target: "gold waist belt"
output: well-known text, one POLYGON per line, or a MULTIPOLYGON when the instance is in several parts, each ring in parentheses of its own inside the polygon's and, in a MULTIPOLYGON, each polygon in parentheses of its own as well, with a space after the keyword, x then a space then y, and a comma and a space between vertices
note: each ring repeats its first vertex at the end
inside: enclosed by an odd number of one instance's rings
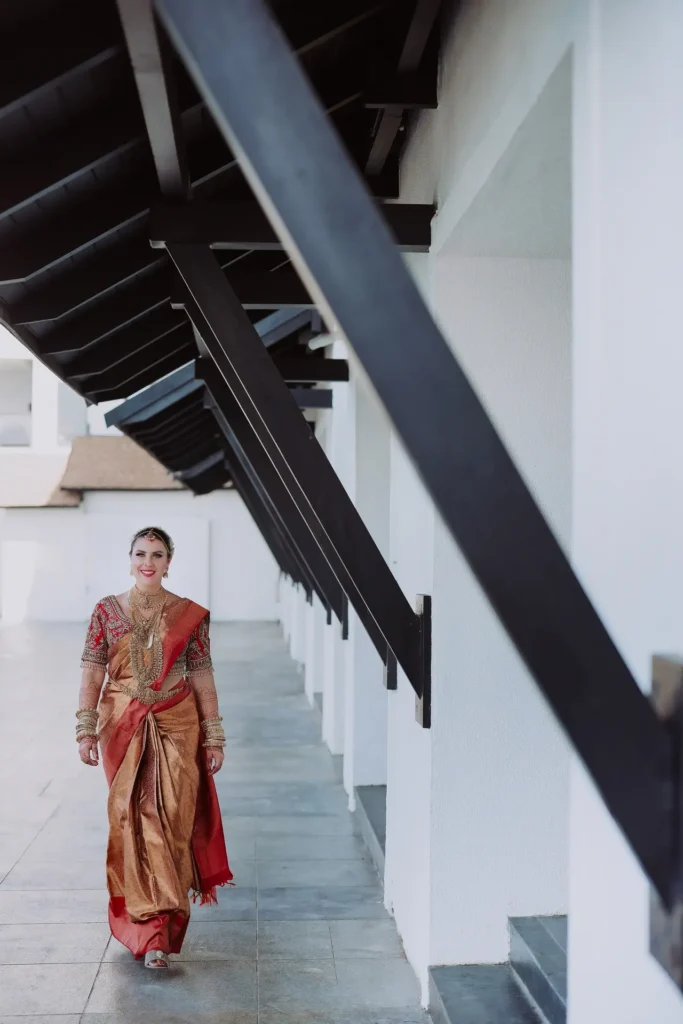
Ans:
POLYGON ((180 688, 176 687, 165 691, 157 691, 148 686, 138 686, 135 688, 128 687, 119 682, 112 681, 108 684, 113 689, 124 693, 130 697, 137 700, 146 705, 151 705, 166 700, 180 692, 180 688))

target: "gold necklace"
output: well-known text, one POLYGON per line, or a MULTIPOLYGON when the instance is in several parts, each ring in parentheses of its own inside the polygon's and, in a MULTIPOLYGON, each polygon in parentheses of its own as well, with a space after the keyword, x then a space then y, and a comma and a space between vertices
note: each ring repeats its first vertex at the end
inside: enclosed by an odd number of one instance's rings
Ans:
POLYGON ((164 604, 168 594, 162 586, 159 591, 153 594, 143 593, 135 584, 129 592, 129 604, 133 607, 146 610, 155 609, 164 604))
POLYGON ((144 595, 132 588, 129 595, 133 628, 130 639, 131 670, 139 691, 145 690, 159 677, 163 663, 163 649, 160 634, 160 626, 166 602, 167 592, 162 588, 158 595, 144 595), (141 609, 149 606, 153 608, 152 614, 147 617, 143 615, 141 609), (141 598, 152 598, 147 606, 141 598))

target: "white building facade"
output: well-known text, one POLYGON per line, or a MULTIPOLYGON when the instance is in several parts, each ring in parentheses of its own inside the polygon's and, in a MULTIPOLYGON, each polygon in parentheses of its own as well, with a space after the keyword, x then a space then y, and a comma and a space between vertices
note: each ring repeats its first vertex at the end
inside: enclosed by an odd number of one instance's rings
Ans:
MULTIPOLYGON (((407 258, 422 293, 635 677, 648 691, 652 654, 683 650, 683 516, 683 468, 675 455, 683 358, 676 334, 680 293, 683 148, 681 118, 683 8, 671 0, 464 1, 445 30, 437 111, 422 114, 402 159, 401 202, 437 202, 431 252, 407 258)), ((322 692, 323 735, 333 753, 344 755, 343 779, 353 810, 359 786, 386 787, 385 896, 428 1004, 430 966, 504 963, 508 958, 508 918, 569 914, 568 1013, 569 1024, 674 1024, 683 1020, 682 996, 649 952, 649 884, 437 513, 351 350, 351 384, 335 386, 335 402, 320 433, 330 458, 412 605, 418 592, 433 595, 433 726, 425 731, 416 723, 413 691, 400 671, 397 693, 384 690, 380 661, 353 613, 346 642, 317 605, 285 585, 281 612, 293 656, 302 664, 309 699, 322 692)), ((346 343, 332 336, 337 356, 346 343)))
MULTIPOLYGON (((0 337, 0 625, 12 625, 33 621, 83 622, 96 602, 107 593, 124 591, 128 585, 128 542, 137 529, 153 523, 168 529, 176 545, 176 554, 169 578, 170 588, 210 608, 215 621, 275 620, 277 613, 278 567, 237 492, 230 488, 198 497, 176 485, 158 466, 154 475, 162 483, 148 484, 140 477, 134 489, 108 489, 108 467, 92 467, 91 478, 79 492, 60 490, 74 441, 84 437, 120 437, 120 432, 104 424, 104 406, 88 406, 6 331, 0 337)), ((118 444, 111 446, 116 457, 118 444)))

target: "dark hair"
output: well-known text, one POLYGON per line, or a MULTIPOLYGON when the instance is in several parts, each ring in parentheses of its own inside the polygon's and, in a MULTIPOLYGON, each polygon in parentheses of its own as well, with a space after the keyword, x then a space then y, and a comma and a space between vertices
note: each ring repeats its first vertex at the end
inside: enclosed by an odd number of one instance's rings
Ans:
POLYGON ((132 555, 134 546, 137 540, 141 538, 152 540, 158 540, 162 542, 166 548, 169 558, 172 558, 174 553, 174 547, 172 539, 168 533, 159 527, 152 526, 141 529, 136 533, 132 539, 129 554, 132 555))

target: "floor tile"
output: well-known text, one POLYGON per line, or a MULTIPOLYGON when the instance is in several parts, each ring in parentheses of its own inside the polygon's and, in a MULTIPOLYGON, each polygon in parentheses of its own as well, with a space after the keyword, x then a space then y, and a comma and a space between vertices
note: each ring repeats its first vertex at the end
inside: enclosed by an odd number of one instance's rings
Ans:
POLYGON ((81 1018, 81 1014, 71 1015, 55 1015, 51 1014, 47 1015, 4 1015, 0 1014, 0 1024, 80 1024, 81 1018))
POLYGON ((376 871, 370 861, 354 860, 303 860, 281 861, 269 860, 257 862, 258 888, 267 888, 298 886, 336 887, 347 886, 371 886, 379 881, 376 871))
POLYGON ((101 857, 92 856, 86 861, 74 860, 68 857, 62 860, 56 859, 42 862, 30 860, 26 862, 22 859, 1 883, 0 890, 73 890, 106 889, 106 873, 104 852, 101 857))
POLYGON ((192 919, 197 922, 213 923, 223 921, 247 921, 256 919, 256 889, 252 887, 242 887, 238 885, 234 887, 225 887, 218 890, 218 905, 192 906, 192 919))
POLYGON ((332 960, 333 954, 329 923, 322 921, 263 921, 259 923, 258 942, 258 950, 259 960, 306 960, 313 959, 332 960))
POLYGON ((101 966, 87 1008, 88 1013, 163 1014, 169 1013, 193 1015, 197 1013, 209 1014, 233 1010, 256 1011, 256 964, 235 960, 216 963, 174 963, 168 971, 149 971, 140 963, 123 964, 107 963, 101 966))
POLYGON ((258 913, 259 920, 288 920, 383 919, 388 916, 383 904, 380 887, 358 887, 354 886, 326 887, 315 887, 295 886, 285 888, 259 889, 258 913))
POLYGON ((397 1008, 418 1004, 420 997, 419 985, 414 971, 407 961, 399 958, 388 958, 371 960, 335 960, 340 1005, 371 1008, 376 1005, 386 1008, 393 1007, 397 1008))
POLYGON ((369 860, 369 854, 366 846, 359 837, 352 835, 304 835, 290 832, 290 834, 277 833, 272 835, 259 835, 255 842, 257 861, 273 860, 277 861, 338 859, 345 860, 369 860))
MULTIPOLYGON (((256 922, 230 922, 198 923, 194 916, 190 923, 181 954, 177 956, 172 956, 172 960, 187 962, 235 960, 257 960, 256 922)), ((125 947, 112 938, 104 956, 104 962, 131 964, 131 954, 125 947)))
POLYGON ((94 964, 51 964, 0 966, 0 1014, 13 1015, 46 1014, 75 1014, 83 1011, 99 965, 94 964))
POLYGON ((261 963, 259 969, 259 1005, 261 1012, 267 1009, 286 1011, 303 1010, 330 1009, 338 1006, 336 973, 334 962, 322 960, 306 960, 304 961, 274 961, 261 963))
POLYGON ((71 923, 106 922, 108 918, 107 911, 108 900, 106 891, 84 890, 41 891, 35 892, 0 890, 0 924, 61 923, 71 923))
POLYGON ((330 922, 331 939, 335 959, 345 959, 403 957, 404 953, 393 921, 389 920, 372 921, 339 920, 330 922))
POLYGON ((0 965, 16 964, 99 963, 109 940, 110 934, 108 924, 42 924, 0 925, 0 965))

